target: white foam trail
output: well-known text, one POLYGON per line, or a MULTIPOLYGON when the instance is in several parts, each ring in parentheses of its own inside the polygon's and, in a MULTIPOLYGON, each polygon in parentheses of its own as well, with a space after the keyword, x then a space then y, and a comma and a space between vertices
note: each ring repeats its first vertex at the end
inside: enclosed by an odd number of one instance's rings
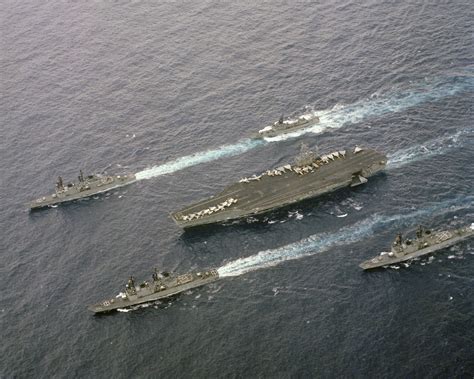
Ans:
POLYGON ((298 259, 323 252, 334 246, 347 245, 359 241, 364 238, 374 235, 378 229, 390 226, 396 230, 401 227, 405 227, 418 221, 424 217, 435 213, 438 215, 462 209, 467 209, 473 207, 474 196, 468 196, 438 203, 428 208, 394 215, 375 215, 348 227, 342 228, 336 233, 326 233, 314 235, 297 242, 275 249, 262 251, 255 255, 235 260, 228 263, 218 269, 219 277, 225 277, 238 276, 256 270, 275 266, 285 261, 298 259))
POLYGON ((424 83, 411 90, 404 91, 386 96, 382 96, 378 94, 374 94, 371 98, 347 105, 336 104, 332 109, 320 111, 313 111, 308 115, 318 115, 320 122, 302 130, 272 138, 266 138, 268 142, 281 141, 301 136, 307 133, 319 134, 331 129, 338 129, 349 123, 355 124, 371 117, 381 116, 383 114, 399 112, 426 102, 439 100, 446 97, 452 96, 459 92, 472 87, 473 83, 473 78, 469 77, 462 77, 460 78, 454 78, 454 84, 450 82, 424 83))
POLYGON ((410 90, 401 92, 387 96, 376 95, 371 97, 371 99, 362 101, 346 106, 339 106, 333 111, 321 116, 321 120, 330 126, 338 127, 339 125, 349 123, 358 123, 369 117, 379 116, 388 113, 392 113, 399 112, 414 106, 431 101, 436 101, 446 97, 452 96, 459 92, 468 88, 472 88, 473 78, 462 78, 458 81, 455 77, 455 83, 445 82, 418 85, 418 88, 414 88, 410 90))
POLYGON ((437 155, 445 154, 451 150, 461 147, 464 143, 467 136, 473 133, 474 129, 464 129, 454 134, 444 136, 427 141, 421 145, 417 145, 403 149, 388 155, 387 169, 394 169, 399 168, 405 165, 437 155))
POLYGON ((136 173, 137 180, 149 179, 174 172, 199 164, 213 161, 222 158, 242 154, 267 142, 275 142, 298 137, 307 133, 319 134, 331 129, 338 129, 349 123, 357 123, 367 118, 381 115, 387 113, 401 111, 428 101, 434 101, 457 93, 472 86, 473 78, 461 77, 445 82, 418 85, 418 88, 383 97, 374 96, 370 99, 362 101, 349 105, 341 105, 337 104, 331 110, 311 111, 306 113, 307 116, 317 115, 321 121, 308 128, 284 135, 263 140, 244 139, 234 144, 225 145, 218 148, 181 157, 174 160, 136 173))
POLYGON ((192 166, 202 163, 209 162, 224 157, 228 157, 241 154, 258 146, 265 143, 264 141, 260 140, 246 139, 238 143, 230 145, 225 145, 215 149, 197 153, 190 155, 181 157, 167 163, 144 170, 136 173, 137 180, 149 179, 166 174, 175 172, 183 169, 192 166))

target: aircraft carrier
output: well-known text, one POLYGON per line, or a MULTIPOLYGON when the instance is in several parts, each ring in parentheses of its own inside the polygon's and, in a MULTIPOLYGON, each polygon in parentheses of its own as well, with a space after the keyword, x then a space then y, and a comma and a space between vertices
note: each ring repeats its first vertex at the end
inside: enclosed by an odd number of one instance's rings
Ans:
POLYGON ((469 226, 457 229, 433 232, 420 226, 417 231, 415 239, 403 239, 402 235, 398 234, 393 244, 390 252, 382 252, 377 256, 360 264, 360 267, 365 270, 388 266, 406 261, 441 250, 447 247, 451 246, 474 236, 474 223, 469 226))
POLYGON ((295 119, 289 119, 285 120, 282 115, 282 117, 271 125, 267 126, 260 130, 256 134, 252 135, 252 138, 257 139, 261 139, 267 137, 274 137, 285 134, 293 132, 313 125, 319 122, 319 118, 315 115, 303 115, 295 119))
POLYGON ((212 269, 207 271, 186 273, 181 275, 175 275, 165 272, 160 273, 155 269, 151 280, 137 285, 134 278, 130 277, 124 291, 120 293, 114 298, 106 300, 88 307, 89 310, 95 313, 104 313, 120 309, 128 308, 132 306, 150 302, 169 297, 191 289, 196 288, 215 281, 220 278, 216 269, 212 269))
POLYGON ((327 193, 346 186, 356 186, 367 182, 367 178, 374 175, 385 168, 387 160, 386 156, 372 149, 359 147, 349 150, 341 150, 318 156, 303 146, 301 154, 297 157, 295 165, 288 164, 248 178, 243 178, 238 182, 227 187, 220 193, 208 199, 198 202, 171 214, 172 219, 181 227, 188 228, 207 224, 218 223, 259 214, 307 199, 327 193))
POLYGON ((130 184, 136 181, 136 178, 134 174, 117 175, 113 176, 97 175, 90 175, 85 177, 81 170, 77 183, 72 183, 64 184, 63 179, 59 176, 56 185, 56 190, 54 194, 41 197, 29 203, 29 209, 34 210, 54 206, 54 205, 84 198, 130 184))

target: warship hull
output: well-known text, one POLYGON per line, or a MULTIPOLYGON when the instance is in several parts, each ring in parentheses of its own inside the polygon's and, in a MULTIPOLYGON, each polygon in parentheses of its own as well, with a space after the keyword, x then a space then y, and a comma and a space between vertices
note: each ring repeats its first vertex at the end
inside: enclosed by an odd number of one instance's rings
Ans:
POLYGON ((360 149, 356 151, 342 151, 319 157, 312 164, 300 166, 287 165, 274 170, 270 170, 261 175, 243 179, 227 187, 220 193, 208 199, 198 202, 171 214, 172 219, 182 228, 189 228, 202 225, 225 222, 231 220, 260 214, 327 193, 343 187, 354 186, 365 183, 367 178, 376 174, 385 168, 386 162, 386 156, 372 149, 360 149))
POLYGON ((391 253, 383 253, 369 260, 363 262, 359 265, 362 269, 366 270, 389 266, 395 264, 403 262, 439 251, 468 239, 474 237, 474 224, 469 227, 454 230, 450 230, 434 233, 427 237, 425 237, 420 241, 416 240, 411 242, 407 247, 406 243, 403 248, 398 251, 393 249, 391 253))
POLYGON ((218 280, 219 276, 217 270, 213 269, 208 271, 200 273, 189 273, 178 276, 166 278, 161 280, 154 280, 150 282, 145 282, 137 286, 134 285, 132 289, 128 289, 123 293, 121 293, 114 298, 106 300, 88 307, 89 310, 95 313, 105 313, 121 309, 125 309, 133 306, 151 302, 167 298, 192 289, 200 287, 218 280))
POLYGON ((294 122, 289 121, 285 121, 281 123, 275 123, 260 130, 259 132, 252 135, 251 138, 256 139, 270 138, 294 132, 311 126, 319 122, 319 118, 317 116, 313 116, 308 118, 301 118, 294 122))
POLYGON ((70 202, 76 200, 82 199, 128 185, 136 181, 136 178, 134 174, 124 174, 126 175, 106 176, 92 176, 81 183, 77 183, 66 185, 61 191, 57 191, 55 194, 44 196, 35 200, 30 202, 28 205, 31 210, 38 210, 44 208, 51 207, 58 204, 70 202))

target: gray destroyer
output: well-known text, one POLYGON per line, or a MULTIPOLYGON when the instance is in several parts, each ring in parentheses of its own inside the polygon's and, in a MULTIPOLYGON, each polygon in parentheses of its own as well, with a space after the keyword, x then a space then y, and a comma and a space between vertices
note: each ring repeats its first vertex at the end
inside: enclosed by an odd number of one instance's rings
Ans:
POLYGON ((285 134, 293 132, 313 125, 319 122, 319 117, 313 114, 308 115, 303 115, 295 119, 289 119, 285 120, 282 115, 282 117, 271 125, 267 126, 260 130, 256 134, 252 135, 252 138, 257 139, 261 139, 267 137, 274 137, 285 134))
POLYGON ((474 237, 474 223, 471 226, 450 230, 439 231, 433 232, 420 226, 418 227, 415 239, 403 239, 401 234, 398 234, 393 244, 390 252, 382 252, 377 256, 360 264, 360 267, 365 270, 388 266, 406 261, 438 251, 470 238, 474 237))
POLYGON ((180 275, 176 275, 165 272, 160 273, 155 269, 151 281, 145 281, 137 286, 134 278, 130 277, 125 287, 125 291, 119 293, 115 298, 104 300, 87 308, 94 313, 104 313, 120 309, 128 308, 137 305, 167 298, 185 291, 202 286, 215 281, 219 279, 219 275, 216 269, 200 272, 193 272, 180 275))
POLYGON ((303 146, 301 154, 297 157, 295 165, 288 164, 278 168, 269 170, 259 175, 243 178, 238 182, 227 187, 220 193, 208 199, 198 202, 171 214, 172 219, 181 227, 188 228, 201 225, 224 222, 229 220, 243 218, 263 213, 348 186, 356 186, 367 182, 367 178, 376 174, 385 168, 387 157, 373 149, 357 147, 350 150, 341 150, 318 156, 303 146))
POLYGON ((136 181, 136 178, 134 174, 117 175, 113 176, 103 175, 89 175, 85 177, 81 170, 77 183, 72 183, 64 184, 63 180, 60 175, 56 184, 56 189, 55 194, 47 195, 30 202, 29 206, 31 210, 54 206, 54 205, 75 200, 86 198, 96 194, 102 193, 113 189, 127 185, 136 181))

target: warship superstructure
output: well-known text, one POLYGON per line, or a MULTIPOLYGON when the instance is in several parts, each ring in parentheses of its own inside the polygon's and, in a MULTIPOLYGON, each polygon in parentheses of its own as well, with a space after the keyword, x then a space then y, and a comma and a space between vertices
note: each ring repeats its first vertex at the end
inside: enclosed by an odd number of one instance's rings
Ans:
POLYGON ((365 270, 388 266, 406 261, 438 251, 458 243, 474 236, 474 223, 469 226, 457 229, 437 231, 433 232, 420 226, 418 227, 415 239, 403 239, 402 235, 398 234, 392 245, 390 252, 382 252, 377 256, 360 264, 360 267, 365 270))
POLYGON ((297 157, 295 165, 288 164, 265 172, 259 175, 243 178, 238 182, 227 187, 220 193, 210 198, 191 205, 170 215, 174 221, 183 228, 188 228, 200 225, 224 222, 230 220, 259 214, 342 188, 348 186, 356 186, 367 182, 367 178, 374 175, 385 168, 387 157, 373 149, 358 147, 348 150, 339 150, 331 153, 318 156, 303 146, 301 154, 297 157))
POLYGON ((202 286, 215 281, 219 279, 219 275, 216 269, 198 272, 192 272, 180 275, 176 275, 165 272, 160 273, 155 269, 151 280, 137 285, 134 278, 130 277, 124 291, 119 293, 115 298, 105 300, 99 303, 89 306, 88 309, 95 313, 103 313, 115 310, 128 308, 132 306, 155 301, 161 299, 167 298, 185 291, 202 286))
POLYGON ((93 174, 85 177, 81 170, 77 183, 72 183, 64 184, 62 177, 59 175, 56 185, 56 189, 55 194, 47 195, 30 202, 29 206, 32 210, 46 207, 50 207, 57 204, 85 198, 117 188, 127 185, 136 181, 135 174, 113 175, 115 176, 93 174))
POLYGON ((297 119, 289 119, 285 120, 283 116, 277 121, 272 124, 265 127, 251 137, 257 139, 268 137, 275 137, 284 134, 290 133, 310 126, 315 124, 319 122, 319 117, 313 114, 308 114, 297 117, 297 119))

